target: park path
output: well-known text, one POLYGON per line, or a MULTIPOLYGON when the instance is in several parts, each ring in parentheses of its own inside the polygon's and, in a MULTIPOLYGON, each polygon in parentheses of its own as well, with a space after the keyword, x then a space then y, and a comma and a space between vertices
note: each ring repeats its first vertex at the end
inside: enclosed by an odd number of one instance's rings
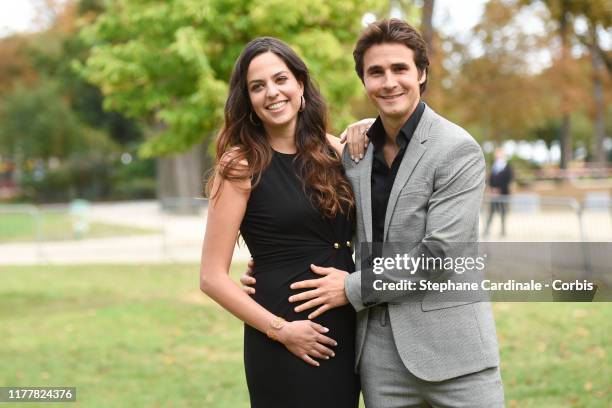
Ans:
MULTIPOLYGON (((179 262, 196 263, 200 261, 201 246, 206 223, 206 202, 198 203, 199 213, 194 215, 176 215, 161 211, 158 201, 143 201, 112 203, 96 203, 91 205, 90 220, 102 223, 150 229, 155 232, 144 234, 126 234, 109 237, 74 240, 0 244, 0 265, 104 263, 108 264, 129 263, 156 263, 179 262)), ((574 211, 564 210, 529 212, 511 211, 507 217, 507 236, 499 238, 499 219, 494 220, 488 241, 540 242, 567 241, 581 241, 580 224, 574 211)), ((589 241, 612 241, 612 215, 607 211, 594 211, 583 214, 583 229, 589 241)), ((247 261, 250 257, 247 246, 243 243, 235 247, 233 260, 239 262, 247 261)), ((482 224, 487 214, 483 214, 480 219, 482 224)), ((67 230, 72 229, 71 225, 66 225, 67 230)))
MULTIPOLYGON (((199 262, 206 221, 205 203, 198 215, 171 215, 161 211, 158 201, 139 201, 120 203, 96 203, 91 205, 89 221, 125 226, 151 229, 158 231, 153 233, 73 240, 0 244, 0 264, 7 265, 44 264, 123 263, 199 262)), ((247 247, 243 244, 235 248, 233 260, 241 262, 250 259, 247 247)), ((66 229, 71 229, 72 225, 67 225, 66 229)))

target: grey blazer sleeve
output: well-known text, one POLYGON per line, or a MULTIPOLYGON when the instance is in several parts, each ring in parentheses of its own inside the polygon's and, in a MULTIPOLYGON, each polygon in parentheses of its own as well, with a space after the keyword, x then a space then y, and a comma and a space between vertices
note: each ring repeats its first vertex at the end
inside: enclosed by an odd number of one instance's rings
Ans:
POLYGON ((347 276, 345 280, 345 293, 349 301, 356 311, 364 310, 367 306, 364 305, 362 301, 361 290, 361 272, 362 271, 358 270, 347 276))
MULTIPOLYGON (((428 202, 425 235, 419 244, 411 251, 410 256, 417 256, 423 253, 441 257, 452 256, 452 243, 478 242, 478 220, 485 180, 485 160, 480 146, 471 138, 458 138, 439 155, 439 164, 435 167, 434 188, 428 202)), ((345 292, 349 301, 357 311, 383 302, 387 302, 415 293, 398 291, 376 292, 377 296, 384 292, 384 296, 373 299, 362 299, 361 280, 361 271, 356 271, 345 279, 345 292)), ((405 270, 386 270, 385 275, 386 282, 399 282, 403 280, 421 280, 426 271, 418 271, 413 275, 407 274, 405 270)), ((403 211, 401 203, 399 203, 394 212, 403 211)))

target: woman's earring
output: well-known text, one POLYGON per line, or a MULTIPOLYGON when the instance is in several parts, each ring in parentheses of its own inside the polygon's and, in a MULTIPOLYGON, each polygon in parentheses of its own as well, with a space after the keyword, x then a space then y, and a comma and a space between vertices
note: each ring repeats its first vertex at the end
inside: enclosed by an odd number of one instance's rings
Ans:
POLYGON ((251 123, 255 126, 257 126, 260 124, 258 123, 254 120, 252 115, 253 113, 253 112, 252 110, 249 114, 249 119, 251 123))
POLYGON ((301 102, 300 106, 299 111, 300 112, 304 111, 306 103, 304 96, 302 94, 301 98, 301 102))

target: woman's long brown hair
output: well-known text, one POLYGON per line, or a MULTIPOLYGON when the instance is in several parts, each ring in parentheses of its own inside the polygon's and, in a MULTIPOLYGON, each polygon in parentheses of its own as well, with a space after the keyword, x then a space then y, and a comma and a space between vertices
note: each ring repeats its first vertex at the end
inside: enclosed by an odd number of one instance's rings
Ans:
POLYGON ((304 87, 305 109, 298 114, 295 139, 297 150, 295 161, 297 173, 301 180, 306 194, 325 216, 332 217, 339 213, 349 213, 354 206, 353 192, 349 183, 345 177, 340 158, 328 141, 326 135, 326 107, 322 97, 310 78, 306 65, 288 45, 278 39, 269 37, 262 37, 249 42, 236 62, 230 81, 229 96, 225 105, 225 122, 217 140, 216 153, 216 167, 207 183, 207 195, 214 197, 218 193, 223 181, 241 181, 252 179, 252 189, 258 184, 263 171, 269 164, 272 158, 273 151, 266 138, 264 127, 252 108, 247 86, 247 73, 250 62, 257 56, 266 52, 272 52, 283 60, 296 78, 304 87), (211 194, 212 186, 217 173, 221 177, 219 188, 211 194), (242 165, 246 161, 249 166, 242 165))

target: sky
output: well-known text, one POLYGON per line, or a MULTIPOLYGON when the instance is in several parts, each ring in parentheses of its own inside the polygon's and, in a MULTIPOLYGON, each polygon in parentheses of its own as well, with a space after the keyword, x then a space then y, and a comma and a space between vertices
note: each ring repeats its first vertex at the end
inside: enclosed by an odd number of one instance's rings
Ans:
POLYGON ((466 33, 477 24, 483 12, 486 0, 471 0, 467 1, 445 0, 436 0, 434 10, 434 19, 433 24, 437 29, 442 31, 446 34, 466 33))
MULTIPOLYGON (((486 0, 471 0, 467 1, 445 0, 436 0, 434 14, 434 25, 448 34, 455 34, 469 31, 478 21, 483 9, 486 0)), ((31 30, 33 26, 32 21, 34 17, 35 11, 32 0, 0 0, 0 36, 6 35, 15 32, 31 30)))
MULTIPOLYGON (((468 35, 473 27, 477 24, 484 10, 484 6, 488 0, 469 0, 465 1, 449 0, 436 0, 434 11, 434 27, 447 35, 455 35, 461 37, 468 35)), ((0 0, 0 37, 16 32, 34 30, 34 25, 35 9, 34 4, 36 0, 0 0)), ((527 15, 522 19, 525 31, 539 31, 541 23, 532 16, 527 15)), ((602 32, 602 41, 604 48, 608 49, 612 44, 612 34, 608 32, 602 32)))
POLYGON ((34 17, 34 8, 31 2, 27 0, 14 1, 12 0, 0 0, 0 35, 3 36, 15 32, 25 31, 32 26, 32 21, 34 17))

